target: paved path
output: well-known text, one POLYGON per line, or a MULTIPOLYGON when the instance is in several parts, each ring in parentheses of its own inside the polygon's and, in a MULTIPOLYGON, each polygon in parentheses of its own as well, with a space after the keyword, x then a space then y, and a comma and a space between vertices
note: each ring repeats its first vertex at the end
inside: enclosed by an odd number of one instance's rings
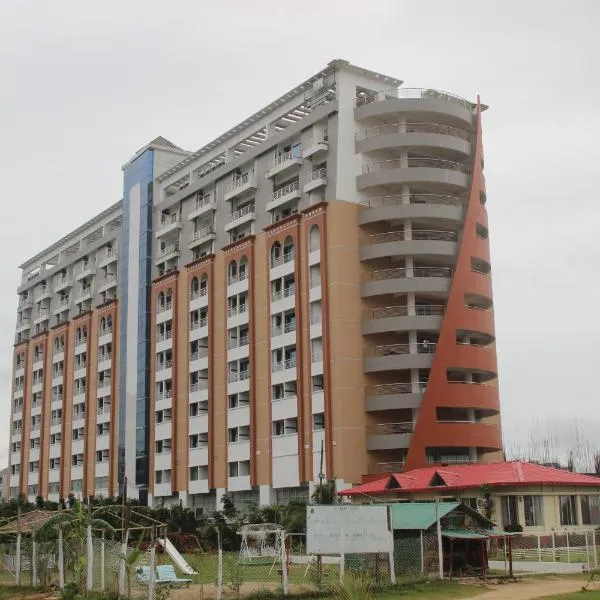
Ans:
MULTIPOLYGON (((580 573, 587 568, 587 564, 583 563, 546 562, 522 561, 513 561, 513 572, 518 573, 554 573, 559 574, 580 573)), ((504 561, 489 561, 489 568, 495 570, 503 571, 505 567, 504 561)))

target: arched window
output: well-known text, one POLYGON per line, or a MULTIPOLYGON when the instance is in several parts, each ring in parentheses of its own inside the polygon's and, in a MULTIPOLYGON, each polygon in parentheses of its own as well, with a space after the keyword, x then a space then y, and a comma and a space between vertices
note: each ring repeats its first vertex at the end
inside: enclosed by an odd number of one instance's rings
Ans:
POLYGON ((282 252, 282 248, 280 242, 277 241, 272 244, 271 250, 271 267, 275 267, 280 263, 282 252))
POLYGON ((166 293, 165 298, 167 309, 169 309, 172 304, 172 290, 173 289, 169 288, 166 293))
POLYGON ((107 331, 112 331, 112 316, 110 315, 109 314, 106 318, 106 325, 107 331))
POLYGON ((100 330, 102 333, 106 331, 106 318, 104 317, 103 316, 100 320, 100 330))
POLYGON ((237 277, 238 271, 237 264, 235 260, 233 260, 229 263, 228 270, 228 278, 230 283, 237 281, 237 277))
POLYGON ((207 294, 208 288, 208 277, 206 273, 203 273, 200 279, 200 295, 203 296, 207 294))
POLYGON ((165 294, 162 292, 161 291, 158 295, 157 299, 157 303, 159 307, 160 308, 164 308, 165 304, 165 294))
POLYGON ((283 251, 283 258, 284 262, 288 262, 294 259, 294 240, 289 236, 284 240, 283 251))
POLYGON ((193 277, 191 280, 190 285, 190 295, 191 299, 198 297, 199 293, 199 281, 197 277, 193 277))
POLYGON ((310 252, 317 251, 315 250, 320 250, 320 242, 321 244, 319 228, 316 224, 309 230, 309 248, 310 252))
POLYGON ((36 345, 34 349, 34 355, 35 359, 38 359, 40 357, 41 353, 41 347, 40 345, 36 345))
POLYGON ((248 261, 246 257, 247 256, 243 256, 240 261, 239 266, 239 280, 242 281, 242 280, 247 279, 246 278, 248 274, 248 261))

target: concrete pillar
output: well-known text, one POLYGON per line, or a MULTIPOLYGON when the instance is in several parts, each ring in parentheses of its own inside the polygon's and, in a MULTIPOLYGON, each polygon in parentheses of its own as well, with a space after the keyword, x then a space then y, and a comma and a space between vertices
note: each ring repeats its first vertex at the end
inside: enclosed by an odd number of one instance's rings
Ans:
POLYGON ((226 488, 216 488, 216 510, 219 511, 223 510, 223 507, 222 498, 227 492, 226 488))
POLYGON ((404 185, 403 184, 401 193, 402 199, 402 204, 410 204, 410 189, 408 185, 404 185))
POLYGON ((267 485, 259 485, 259 506, 270 506, 274 504, 276 497, 275 490, 272 489, 270 485, 266 484, 267 485))

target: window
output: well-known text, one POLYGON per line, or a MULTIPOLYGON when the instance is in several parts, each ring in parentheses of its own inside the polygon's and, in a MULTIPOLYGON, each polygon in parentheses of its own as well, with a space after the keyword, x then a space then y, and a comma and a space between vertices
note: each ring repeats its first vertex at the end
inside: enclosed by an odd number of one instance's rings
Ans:
POLYGON ((156 453, 158 454, 171 452, 171 441, 170 439, 167 439, 163 440, 157 440, 155 443, 156 453))
POLYGON ((582 522, 583 525, 600 525, 600 496, 595 495, 593 496, 581 496, 580 500, 581 504, 582 522))
POLYGON ((96 451, 96 462, 99 463, 108 462, 109 460, 109 450, 107 449, 103 449, 105 450, 100 450, 96 451))
POLYGON ((525 526, 543 526, 543 496, 524 496, 524 497, 525 526))
POLYGON ((517 496, 501 496, 501 504, 502 524, 505 528, 508 526, 514 526, 519 524, 518 509, 518 500, 517 496))
POLYGON ((325 427, 325 420, 324 413, 318 413, 313 415, 313 430, 315 431, 319 431, 324 429, 325 427))
POLYGON ((228 442, 231 443, 237 443, 239 440, 239 434, 237 426, 236 428, 232 428, 228 429, 228 442))
POLYGON ((199 468, 198 466, 194 466, 189 469, 190 477, 190 481, 198 481, 199 479, 199 468))
POLYGON ((95 488, 98 490, 107 490, 108 488, 108 477, 104 476, 105 477, 96 477, 95 480, 95 488))
POLYGON ((228 464, 228 473, 229 477, 237 477, 239 473, 239 465, 237 462, 233 462, 228 464))
POLYGON ((29 464, 29 471, 30 473, 39 472, 39 461, 31 461, 29 464))
POLYGON ((576 501, 575 496, 559 496, 560 512, 560 521, 561 525, 565 526, 572 525, 577 525, 576 501))
POLYGON ((49 466, 50 470, 56 470, 60 469, 60 458, 51 458, 49 461, 49 466))
POLYGON ((285 434, 285 431, 284 420, 273 421, 272 432, 273 437, 277 436, 281 436, 285 434))
POLYGON ((76 454, 72 455, 72 466, 82 466, 84 462, 84 456, 81 452, 80 454, 76 454))
POLYGON ((155 480, 156 484, 166 484, 170 483, 171 479, 171 470, 169 469, 170 470, 156 471, 155 474, 155 480))

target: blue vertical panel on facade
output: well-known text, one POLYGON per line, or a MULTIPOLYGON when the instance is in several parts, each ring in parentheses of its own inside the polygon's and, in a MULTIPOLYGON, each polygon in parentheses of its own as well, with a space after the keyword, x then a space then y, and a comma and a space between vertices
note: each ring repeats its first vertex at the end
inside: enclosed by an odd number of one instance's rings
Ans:
POLYGON ((134 482, 140 491, 140 500, 144 500, 148 483, 148 432, 150 321, 152 210, 153 151, 149 148, 124 168, 123 221, 120 259, 121 263, 120 340, 119 413, 119 462, 118 471, 120 492, 123 493, 126 477, 130 495, 134 482))

